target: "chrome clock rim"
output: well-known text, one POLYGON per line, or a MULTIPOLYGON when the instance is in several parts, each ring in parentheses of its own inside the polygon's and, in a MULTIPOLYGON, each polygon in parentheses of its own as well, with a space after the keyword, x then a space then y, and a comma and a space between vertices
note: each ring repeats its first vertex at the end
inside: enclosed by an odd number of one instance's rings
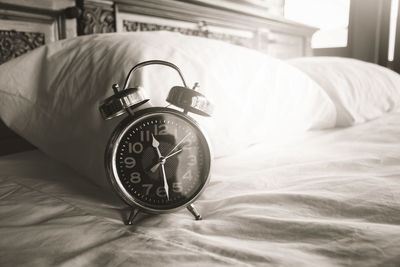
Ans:
POLYGON ((212 152, 207 134, 204 130, 195 120, 179 111, 171 108, 155 107, 145 109, 135 112, 135 118, 128 117, 123 120, 116 128, 113 133, 106 148, 105 157, 106 174, 109 181, 119 197, 130 206, 137 207, 146 212, 155 214, 175 212, 176 211, 184 208, 196 201, 203 192, 209 182, 212 165, 212 152), (206 148, 208 149, 207 158, 207 162, 208 169, 206 172, 206 178, 200 190, 195 194, 185 203, 176 207, 168 209, 160 209, 149 207, 141 203, 137 200, 125 189, 119 176, 118 176, 116 164, 116 157, 118 145, 125 134, 134 124, 151 116, 157 115, 161 115, 163 114, 171 114, 177 116, 186 121, 197 129, 202 135, 205 140, 206 148))

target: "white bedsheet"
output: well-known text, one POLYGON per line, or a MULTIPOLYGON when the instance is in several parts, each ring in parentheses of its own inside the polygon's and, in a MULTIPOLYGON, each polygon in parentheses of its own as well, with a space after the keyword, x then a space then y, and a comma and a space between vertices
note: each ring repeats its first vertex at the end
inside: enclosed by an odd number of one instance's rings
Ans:
POLYGON ((213 266, 220 265, 243 266, 265 265, 278 266, 400 266, 400 113, 393 113, 367 123, 349 128, 306 134, 294 143, 273 146, 267 143, 249 148, 241 153, 215 160, 210 185, 196 204, 204 217, 204 221, 197 221, 185 210, 176 213, 155 216, 139 215, 134 226, 125 226, 121 220, 127 216, 126 206, 114 195, 93 185, 69 169, 51 160, 38 151, 15 154, 0 158, 0 266, 39 266, 56 265, 61 266, 96 265, 119 266, 213 266))

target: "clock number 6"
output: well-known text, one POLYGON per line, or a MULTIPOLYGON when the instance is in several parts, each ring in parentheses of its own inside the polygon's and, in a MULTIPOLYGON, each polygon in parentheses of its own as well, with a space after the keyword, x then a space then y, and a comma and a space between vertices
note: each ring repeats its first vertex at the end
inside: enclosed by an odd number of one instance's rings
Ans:
POLYGON ((167 196, 167 194, 164 187, 158 187, 156 191, 156 195, 159 197, 162 197, 163 198, 167 196))

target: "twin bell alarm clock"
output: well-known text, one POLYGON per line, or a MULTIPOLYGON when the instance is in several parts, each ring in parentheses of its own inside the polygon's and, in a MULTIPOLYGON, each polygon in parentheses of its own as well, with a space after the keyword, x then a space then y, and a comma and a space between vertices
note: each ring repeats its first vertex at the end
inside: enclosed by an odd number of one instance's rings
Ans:
POLYGON ((160 60, 151 60, 137 64, 129 71, 122 91, 117 84, 113 85, 114 94, 103 101, 99 109, 103 119, 108 120, 125 114, 126 118, 119 123, 109 139, 105 154, 105 167, 107 176, 112 186, 121 199, 133 208, 126 223, 131 225, 135 217, 140 211, 158 214, 162 213, 173 212, 185 207, 191 212, 196 219, 200 220, 201 216, 193 204, 203 191, 208 183, 211 164, 211 155, 210 146, 205 133, 194 119, 189 116, 189 112, 205 116, 210 116, 212 112, 212 105, 205 96, 195 90, 198 84, 191 89, 187 85, 181 72, 177 66, 169 62, 160 60), (183 83, 183 86, 174 86, 169 92, 166 101, 178 108, 160 107, 152 107, 136 110, 150 99, 145 98, 142 88, 128 88, 132 75, 136 70, 145 66, 156 64, 171 67, 177 71, 183 83))

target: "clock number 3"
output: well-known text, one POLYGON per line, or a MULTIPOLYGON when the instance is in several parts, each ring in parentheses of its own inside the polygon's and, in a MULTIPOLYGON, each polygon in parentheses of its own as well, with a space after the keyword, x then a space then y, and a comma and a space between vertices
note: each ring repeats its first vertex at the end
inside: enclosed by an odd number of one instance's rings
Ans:
POLYGON ((188 166, 192 166, 196 165, 196 156, 194 155, 190 155, 188 156, 188 160, 187 164, 188 166))

